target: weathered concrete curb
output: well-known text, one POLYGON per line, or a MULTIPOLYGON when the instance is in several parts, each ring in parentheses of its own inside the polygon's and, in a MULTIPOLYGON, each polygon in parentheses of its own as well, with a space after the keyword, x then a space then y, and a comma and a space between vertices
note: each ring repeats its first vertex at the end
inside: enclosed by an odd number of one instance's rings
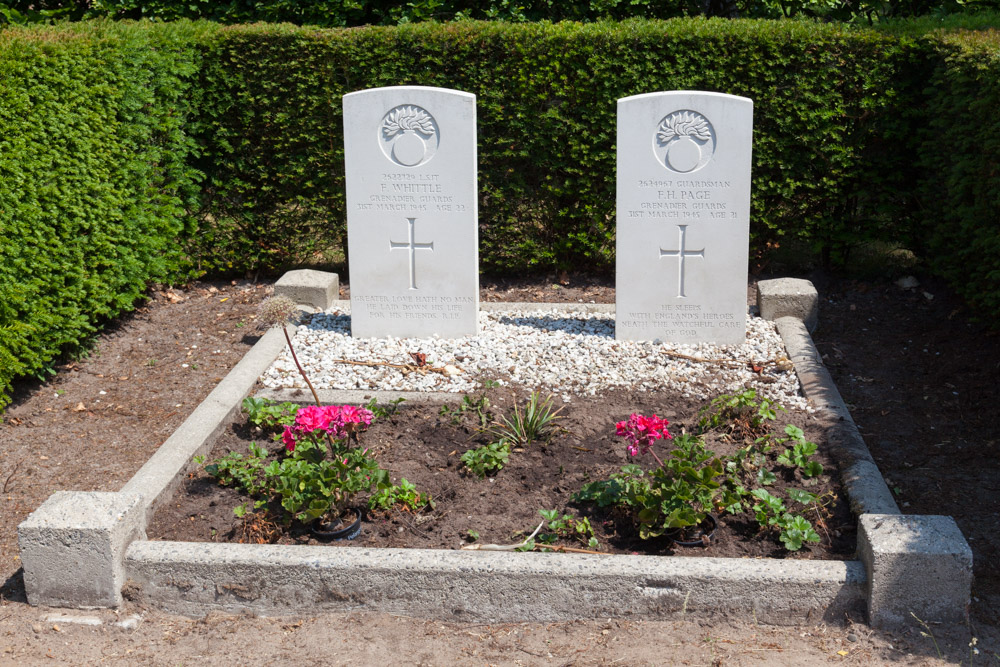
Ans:
MULTIPOLYGON (((317 393, 322 403, 327 404, 352 404, 356 405, 368 402, 373 398, 380 404, 387 403, 398 398, 403 398, 407 404, 460 402, 464 394, 459 392, 438 392, 366 390, 346 390, 318 389, 317 393)), ((312 403, 313 399, 311 392, 298 388, 294 389, 280 388, 263 388, 256 392, 254 396, 278 402, 312 403)))
POLYGON ((967 622, 972 580, 972 550, 951 517, 902 515, 830 374, 824 365, 804 322, 799 317, 778 317, 775 323, 795 368, 805 395, 820 412, 832 453, 841 468, 841 478, 853 511, 859 519, 857 552, 867 571, 866 603, 870 625, 882 628, 899 627, 909 622, 911 614, 917 614, 923 621, 948 622, 967 622))
POLYGON ((59 491, 51 496, 18 527, 18 537, 28 602, 33 605, 115 607, 122 602, 121 590, 125 580, 123 561, 127 547, 136 540, 145 540, 145 518, 141 495, 124 493, 59 491))
POLYGON ((858 561, 757 560, 741 559, 445 551, 441 550, 301 547, 165 542, 135 542, 127 553, 126 567, 143 600, 174 613, 194 615, 221 608, 232 612, 248 610, 271 615, 311 612, 367 610, 446 619, 492 622, 546 621, 640 615, 644 618, 664 618, 683 613, 732 613, 770 623, 840 621, 846 613, 863 611, 864 569, 858 561))
POLYGON ((866 514, 859 518, 858 553, 869 575, 866 585, 870 625, 881 628, 899 627, 912 622, 912 615, 925 622, 967 623, 972 579, 973 553, 952 517, 944 516, 916 516, 866 514))
POLYGON ((854 513, 900 514, 899 510, 850 414, 831 376, 822 361, 810 335, 802 321, 792 317, 781 317, 775 323, 795 367, 803 392, 812 405, 820 411, 820 422, 825 428, 831 451, 841 468, 843 482, 854 513))
POLYGON ((770 321, 789 316, 803 321, 809 332, 814 331, 818 323, 818 292, 809 280, 789 278, 770 279, 757 282, 757 302, 761 317, 770 321))
POLYGON ((339 290, 339 275, 335 273, 305 269, 287 271, 274 285, 274 296, 286 296, 298 304, 303 304, 311 306, 321 311, 328 309, 338 296, 339 290))
MULTIPOLYGON (((18 526, 18 541, 25 573, 25 587, 30 604, 87 608, 116 606, 121 603, 121 591, 124 580, 123 561, 126 549, 132 541, 145 539, 145 527, 159 503, 168 498, 181 481, 180 473, 195 454, 208 454, 216 438, 238 413, 243 398, 248 395, 259 377, 285 347, 284 333, 273 328, 262 337, 118 493, 56 492, 18 526)), ((294 334, 295 326, 288 325, 289 335, 294 334)))

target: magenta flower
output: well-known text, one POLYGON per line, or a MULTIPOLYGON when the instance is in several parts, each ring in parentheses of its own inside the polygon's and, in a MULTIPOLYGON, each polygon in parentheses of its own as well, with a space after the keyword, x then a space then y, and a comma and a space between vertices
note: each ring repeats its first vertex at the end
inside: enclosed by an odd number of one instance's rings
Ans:
POLYGON ((311 406, 306 406, 298 410, 295 420, 296 429, 305 432, 310 432, 321 429, 326 430, 331 418, 326 408, 311 406))
POLYGON ((374 414, 367 409, 350 406, 341 406, 332 405, 323 407, 307 406, 297 410, 294 427, 286 427, 281 439, 289 452, 294 451, 296 442, 304 436, 322 437, 327 436, 338 439, 346 437, 359 430, 359 425, 366 427, 371 423, 374 414))
POLYGON ((352 406, 343 406, 342 411, 342 416, 344 423, 350 423, 370 425, 373 416, 372 412, 364 408, 359 408, 352 406))
POLYGON ((659 418, 654 414, 650 418, 636 413, 632 413, 627 421, 621 421, 616 424, 616 435, 623 437, 629 442, 626 448, 629 456, 634 457, 649 452, 654 442, 664 438, 670 439, 672 437, 667 430, 668 421, 659 418))
POLYGON ((282 439, 288 452, 293 452, 295 448, 296 442, 294 435, 290 427, 286 426, 284 431, 282 435, 282 439))

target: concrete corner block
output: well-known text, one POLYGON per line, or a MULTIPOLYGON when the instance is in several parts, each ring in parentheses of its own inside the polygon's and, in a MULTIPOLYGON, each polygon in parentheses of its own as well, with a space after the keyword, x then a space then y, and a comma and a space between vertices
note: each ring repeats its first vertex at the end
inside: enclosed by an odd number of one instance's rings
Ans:
POLYGON ((892 628, 915 622, 911 613, 927 622, 967 623, 971 591, 973 556, 970 548, 954 520, 947 516, 930 516, 875 514, 864 514, 859 519, 858 554, 867 571, 869 622, 875 628, 892 628))
POLYGON ((287 271, 274 285, 274 296, 282 295, 289 297, 297 304, 311 305, 321 311, 328 309, 332 303, 339 295, 339 276, 335 273, 306 269, 287 271))
POLYGON ((121 591, 124 580, 124 558, 126 550, 133 540, 145 539, 144 498, 138 494, 60 491, 53 495, 18 526, 18 537, 29 604, 82 608, 118 606, 122 602, 121 591))
POLYGON ((788 316, 795 317, 803 321, 810 332, 814 331, 818 322, 818 292, 811 282, 803 279, 783 278, 760 281, 757 285, 757 302, 761 317, 769 321, 788 316))

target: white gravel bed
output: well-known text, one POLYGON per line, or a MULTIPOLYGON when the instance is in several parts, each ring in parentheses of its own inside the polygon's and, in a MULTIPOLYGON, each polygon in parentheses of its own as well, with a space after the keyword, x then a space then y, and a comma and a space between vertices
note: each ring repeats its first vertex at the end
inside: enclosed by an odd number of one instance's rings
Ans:
MULTIPOLYGON (((479 312, 480 335, 455 339, 355 338, 350 337, 350 315, 338 311, 314 314, 310 323, 300 326, 293 340, 299 360, 317 389, 338 389, 469 392, 479 389, 484 379, 555 393, 568 402, 573 395, 593 395, 612 388, 646 391, 669 391, 704 400, 748 386, 788 408, 807 408, 796 375, 787 361, 785 348, 773 324, 758 317, 749 317, 747 341, 741 345, 679 344, 614 340, 614 314, 582 313, 564 309, 546 311, 507 311, 479 312), (350 364, 342 361, 414 364, 410 353, 425 353, 427 366, 438 368, 453 366, 462 372, 451 376, 436 372, 408 372, 399 368, 350 364), (667 352, 707 359, 739 360, 739 365, 708 363, 675 358, 667 352), (750 362, 765 367, 761 375, 753 371, 750 362)), ((306 388, 287 348, 263 375, 260 382, 268 388, 306 388)))

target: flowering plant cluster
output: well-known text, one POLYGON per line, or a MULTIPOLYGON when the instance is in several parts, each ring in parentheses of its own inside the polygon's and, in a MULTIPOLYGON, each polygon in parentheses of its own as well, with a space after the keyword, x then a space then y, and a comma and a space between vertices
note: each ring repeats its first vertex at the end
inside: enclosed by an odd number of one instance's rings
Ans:
POLYGON ((329 405, 320 407, 316 406, 306 406, 297 411, 293 426, 286 426, 282 435, 282 440, 289 454, 294 452, 297 444, 307 437, 314 442, 316 438, 326 436, 332 439, 350 438, 371 424, 373 413, 369 410, 362 407, 329 405))
MULTIPOLYGON (((392 487, 388 472, 382 469, 366 448, 362 449, 357 443, 359 433, 372 423, 373 411, 362 407, 335 406, 306 406, 296 410, 291 425, 286 425, 281 436, 285 452, 275 458, 265 449, 251 442, 249 457, 235 452, 207 466, 206 470, 223 484, 240 486, 254 501, 254 508, 258 510, 278 503, 285 512, 283 519, 287 525, 294 519, 307 524, 322 518, 335 519, 352 504, 355 495, 362 492, 381 491, 392 487)), ((262 405, 250 404, 250 408, 260 411, 262 405)))
POLYGON ((616 424, 616 435, 627 439, 627 452, 632 457, 648 453, 656 460, 657 467, 648 472, 634 464, 626 465, 608 480, 588 483, 574 496, 575 500, 594 502, 600 507, 619 506, 627 509, 638 526, 641 539, 650 539, 671 532, 683 538, 688 531, 696 531, 711 511, 738 503, 739 495, 725 471, 723 461, 704 447, 701 439, 685 433, 674 438, 667 430, 669 422, 654 415, 650 417, 634 413, 627 419, 616 424), (663 461, 652 449, 654 442, 665 439, 673 440, 673 448, 663 461))
POLYGON ((627 451, 629 455, 633 457, 650 452, 652 446, 655 441, 665 438, 672 439, 671 435, 667 430, 669 421, 659 418, 654 414, 650 418, 636 413, 632 413, 627 421, 616 422, 616 435, 623 437, 628 440, 627 451))
MULTIPOLYGON (((679 543, 709 543, 715 513, 741 514, 751 510, 762 530, 775 532, 789 551, 799 550, 807 543, 821 541, 811 523, 801 515, 790 512, 782 499, 763 488, 749 490, 743 485, 755 482, 762 486, 775 483, 776 477, 767 467, 772 436, 764 425, 781 407, 761 398, 758 404, 755 392, 748 390, 735 396, 719 396, 703 414, 714 408, 719 411, 702 418, 698 427, 703 431, 724 427, 732 434, 735 425, 744 429, 745 436, 756 439, 732 455, 720 457, 706 447, 702 436, 683 432, 675 437, 667 431, 668 420, 632 413, 628 419, 616 423, 616 435, 626 439, 629 457, 650 453, 658 465, 649 471, 631 462, 608 479, 588 482, 572 497, 577 502, 591 502, 600 507, 615 507, 631 516, 642 540, 667 535, 679 543), (652 449, 654 442, 671 439, 671 449, 660 458, 652 449), (757 421, 747 422, 747 414, 756 415, 757 421), (762 427, 765 435, 759 437, 756 430, 762 427), (756 474, 747 476, 745 470, 756 470, 756 474)), ((804 478, 822 474, 822 465, 808 460, 816 450, 816 444, 807 442, 800 428, 790 425, 784 431, 789 437, 776 442, 793 442, 794 446, 777 457, 777 464, 799 469, 804 478)), ((816 495, 799 489, 787 488, 788 501, 814 509, 821 520, 819 500, 816 495)))

